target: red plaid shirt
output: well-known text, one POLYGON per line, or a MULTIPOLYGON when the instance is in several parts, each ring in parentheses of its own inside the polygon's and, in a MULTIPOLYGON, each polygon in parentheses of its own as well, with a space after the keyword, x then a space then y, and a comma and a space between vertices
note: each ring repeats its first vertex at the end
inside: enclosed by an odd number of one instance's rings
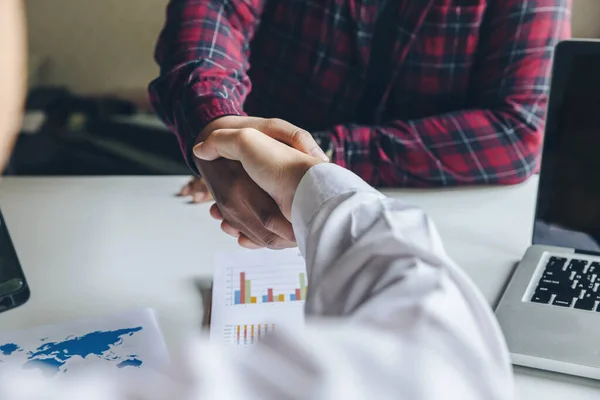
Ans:
POLYGON ((234 114, 282 118, 313 133, 335 163, 350 169, 375 186, 439 186, 465 184, 512 184, 522 181, 536 171, 541 148, 553 45, 570 34, 570 0, 176 0, 171 0, 167 13, 167 21, 157 47, 156 58, 161 67, 161 76, 150 85, 150 94, 157 113, 177 135, 184 153, 191 162, 191 149, 202 127, 217 117, 234 114))

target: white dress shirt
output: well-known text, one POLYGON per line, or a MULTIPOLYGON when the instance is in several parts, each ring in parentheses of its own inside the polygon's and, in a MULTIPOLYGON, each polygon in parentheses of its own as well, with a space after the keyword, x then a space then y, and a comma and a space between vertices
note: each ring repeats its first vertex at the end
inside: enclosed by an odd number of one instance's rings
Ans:
MULTIPOLYGON (((310 169, 300 183, 293 202, 292 220, 299 247, 306 260, 309 280, 306 308, 307 323, 305 328, 279 332, 266 338, 250 352, 240 353, 225 345, 215 345, 199 339, 188 347, 184 360, 167 376, 123 386, 112 382, 111 386, 97 380, 67 388, 40 388, 46 399, 78 398, 112 400, 123 398, 160 399, 232 399, 280 400, 305 399, 383 400, 388 399, 426 400, 433 399, 510 399, 513 394, 513 377, 506 346, 492 311, 484 298, 463 271, 448 258, 434 224, 422 210, 398 200, 387 198, 349 171, 332 164, 320 164, 310 169)), ((0 386, 0 399, 22 400, 39 397, 25 397, 19 383, 13 383, 10 395, 1 392, 7 385, 0 386)), ((25 385, 30 393, 36 385, 25 385)))

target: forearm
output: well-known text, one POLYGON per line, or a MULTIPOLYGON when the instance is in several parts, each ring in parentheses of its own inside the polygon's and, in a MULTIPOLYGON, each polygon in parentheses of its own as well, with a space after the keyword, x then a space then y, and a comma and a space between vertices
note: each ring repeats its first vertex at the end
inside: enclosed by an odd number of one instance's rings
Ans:
POLYGON ((398 200, 386 198, 348 171, 332 165, 323 164, 312 168, 303 179, 296 194, 293 207, 293 223, 299 247, 306 259, 309 279, 309 289, 306 308, 308 317, 338 317, 347 320, 351 326, 371 332, 383 340, 390 340, 401 358, 402 351, 409 351, 414 364, 425 363, 451 369, 460 365, 465 369, 456 378, 456 385, 478 390, 468 376, 486 375, 490 384, 483 393, 499 395, 491 389, 499 380, 510 385, 504 389, 510 392, 511 377, 507 350, 493 313, 483 297, 466 276, 447 256, 435 227, 423 211, 398 200), (432 350, 445 354, 445 360, 435 360, 432 350))
POLYGON ((380 126, 365 126, 349 124, 335 126, 326 132, 329 138, 335 163, 351 170, 372 185, 380 187, 393 186, 413 186, 420 187, 477 184, 512 184, 522 182, 536 171, 543 137, 543 123, 538 117, 528 121, 513 109, 472 109, 443 114, 416 120, 396 120, 380 126))
POLYGON ((156 112, 177 136, 182 150, 191 168, 195 169, 191 149, 195 143, 199 134, 211 121, 226 115, 245 115, 242 105, 250 89, 250 82, 246 73, 248 67, 249 43, 255 33, 264 0, 234 1, 225 2, 214 0, 170 0, 167 12, 167 21, 158 41, 155 56, 161 70, 160 76, 150 84, 149 95, 156 112))

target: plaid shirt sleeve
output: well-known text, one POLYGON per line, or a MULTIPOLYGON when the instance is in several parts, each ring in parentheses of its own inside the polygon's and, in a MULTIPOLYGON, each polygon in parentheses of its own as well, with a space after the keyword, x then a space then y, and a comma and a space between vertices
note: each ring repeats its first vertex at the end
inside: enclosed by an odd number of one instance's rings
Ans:
POLYGON ((474 71, 469 109, 414 120, 392 121, 381 126, 364 126, 348 124, 333 127, 330 131, 317 134, 332 152, 334 162, 355 172, 371 184, 379 186, 446 186, 462 184, 512 184, 521 182, 537 171, 542 144, 544 119, 549 89, 549 78, 553 48, 560 39, 570 36, 569 0, 497 0, 489 3, 488 17, 482 28, 479 45, 481 61, 474 71))
POLYGON ((149 90, 150 99, 156 112, 166 125, 177 134, 180 146, 191 168, 197 172, 191 156, 192 148, 201 130, 211 121, 224 115, 245 115, 242 106, 251 87, 250 81, 247 75, 248 66, 249 43, 253 37, 266 0, 227 1, 217 0, 171 0, 167 9, 167 20, 158 42, 155 55, 156 60, 161 67, 160 77, 151 83, 149 90))

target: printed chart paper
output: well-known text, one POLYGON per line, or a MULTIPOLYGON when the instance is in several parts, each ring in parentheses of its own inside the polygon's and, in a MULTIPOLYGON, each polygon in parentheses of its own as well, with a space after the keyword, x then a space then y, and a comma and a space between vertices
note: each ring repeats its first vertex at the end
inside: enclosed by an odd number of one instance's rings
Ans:
POLYGON ((210 334, 211 340, 227 343, 242 348, 248 348, 280 327, 292 328, 304 323, 304 306, 308 287, 305 262, 297 248, 279 251, 267 250, 241 250, 231 253, 224 253, 216 256, 213 286, 212 316, 210 334))

